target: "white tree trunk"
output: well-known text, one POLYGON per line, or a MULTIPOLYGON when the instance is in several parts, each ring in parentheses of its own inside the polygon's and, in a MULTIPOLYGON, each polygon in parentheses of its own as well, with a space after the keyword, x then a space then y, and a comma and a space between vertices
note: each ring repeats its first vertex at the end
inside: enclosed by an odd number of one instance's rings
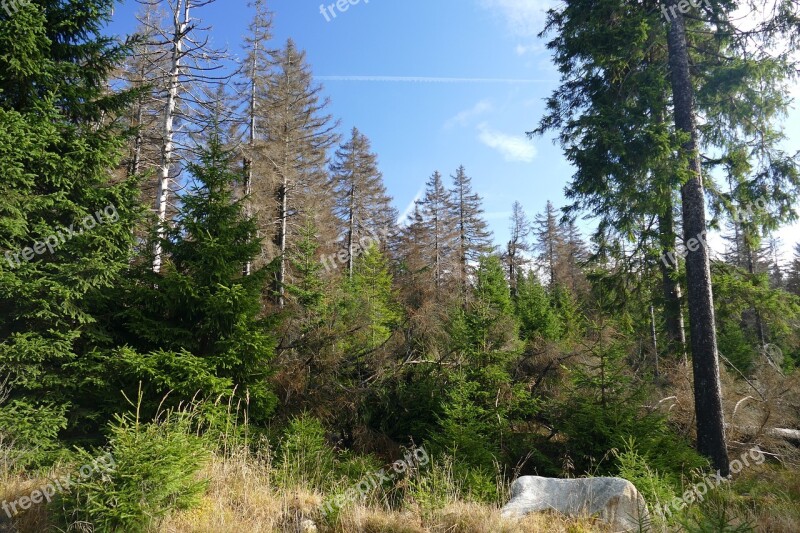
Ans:
POLYGON ((153 272, 160 272, 162 261, 162 251, 161 240, 166 237, 167 211, 170 186, 170 173, 174 152, 174 123, 177 100, 180 88, 180 74, 184 40, 189 22, 191 0, 177 0, 173 13, 174 31, 172 46, 172 57, 169 75, 167 100, 164 111, 162 135, 162 160, 157 198, 158 206, 158 218, 157 239, 154 250, 153 272))

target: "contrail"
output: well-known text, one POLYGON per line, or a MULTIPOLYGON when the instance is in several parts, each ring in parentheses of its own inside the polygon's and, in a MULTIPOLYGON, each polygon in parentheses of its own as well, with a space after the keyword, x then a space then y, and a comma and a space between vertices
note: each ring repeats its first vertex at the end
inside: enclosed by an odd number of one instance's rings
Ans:
POLYGON ((315 79, 325 81, 340 81, 385 82, 450 83, 495 83, 518 84, 547 83, 556 83, 552 80, 524 79, 496 78, 469 78, 447 77, 423 77, 401 76, 315 76, 315 79))

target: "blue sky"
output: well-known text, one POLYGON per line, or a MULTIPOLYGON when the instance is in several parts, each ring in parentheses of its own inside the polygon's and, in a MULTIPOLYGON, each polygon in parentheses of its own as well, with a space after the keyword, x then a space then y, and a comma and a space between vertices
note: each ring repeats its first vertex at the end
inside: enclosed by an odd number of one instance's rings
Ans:
MULTIPOLYGON (((275 14, 274 36, 279 44, 290 37, 307 52, 307 58, 331 100, 330 112, 340 120, 343 134, 356 126, 372 140, 388 189, 401 213, 406 210, 435 169, 447 176, 463 163, 484 203, 486 214, 498 244, 506 242, 512 202, 520 201, 532 219, 550 199, 559 207, 564 204, 563 189, 573 171, 549 136, 528 140, 523 133, 534 128, 543 112, 545 99, 557 85, 558 77, 542 41, 535 36, 542 29, 547 0, 361 0, 342 13, 336 7, 322 15, 320 0, 268 0, 268 6, 275 14)), ((220 0, 193 13, 213 28, 211 35, 215 47, 225 46, 233 54, 241 56, 241 43, 253 13, 245 0, 220 0)), ((128 34, 135 28, 134 14, 140 6, 133 0, 126 0, 118 6, 110 32, 128 34)), ((789 119, 792 139, 800 139, 800 122, 796 112, 789 119)), ((793 244, 798 238, 797 228, 781 232, 785 244, 793 244)))

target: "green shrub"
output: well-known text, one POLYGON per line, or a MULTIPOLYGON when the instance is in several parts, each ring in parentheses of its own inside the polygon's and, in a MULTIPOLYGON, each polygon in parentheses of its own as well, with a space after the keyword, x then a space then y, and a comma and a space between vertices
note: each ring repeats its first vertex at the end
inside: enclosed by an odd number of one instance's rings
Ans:
POLYGON ((338 477, 336 470, 336 456, 334 451, 328 444, 325 434, 325 430, 320 421, 306 414, 292 419, 285 430, 277 453, 277 474, 279 483, 285 487, 303 487, 319 489, 325 491, 338 481, 338 477))
POLYGON ((624 451, 615 450, 614 454, 618 464, 618 475, 632 483, 642 495, 649 506, 651 513, 671 502, 676 495, 676 487, 667 477, 651 467, 647 460, 637 452, 635 441, 632 437, 626 440, 624 451))
POLYGON ((8 471, 19 472, 26 469, 52 465, 58 459, 64 457, 65 453, 58 440, 58 432, 67 426, 65 414, 67 407, 48 404, 33 404, 23 400, 12 400, 0 407, 0 446, 7 452, 3 454, 5 467, 8 471))
MULTIPOLYGON (((143 424, 134 416, 118 416, 112 425, 108 452, 113 458, 113 468, 95 468, 88 476, 77 479, 71 492, 61 493, 60 500, 68 524, 79 522, 92 525, 95 531, 134 533, 154 530, 163 518, 173 510, 189 508, 197 504, 208 482, 198 475, 210 456, 202 438, 198 437, 193 413, 185 411, 171 411, 163 414, 155 422, 143 424)), ((99 456, 107 452, 95 450, 93 452, 81 451, 79 455, 85 464, 90 464, 99 456)))

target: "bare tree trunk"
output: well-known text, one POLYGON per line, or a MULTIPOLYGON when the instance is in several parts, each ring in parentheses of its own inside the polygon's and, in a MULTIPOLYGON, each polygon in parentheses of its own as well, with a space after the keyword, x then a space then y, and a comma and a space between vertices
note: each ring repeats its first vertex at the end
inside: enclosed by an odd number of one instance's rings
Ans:
POLYGON ((654 306, 651 303, 650 307, 651 329, 652 340, 653 344, 654 356, 654 377, 657 378, 659 377, 659 360, 658 345, 654 306))
MULTIPOLYGON (((288 174, 290 165, 289 149, 291 145, 288 126, 284 125, 283 131, 284 137, 284 157, 281 184, 278 189, 279 219, 279 231, 277 240, 278 250, 280 255, 276 290, 278 294, 277 302, 280 309, 285 306, 286 255, 287 247, 288 217, 288 194, 290 181, 288 174)), ((289 113, 289 104, 287 101, 286 106, 286 117, 289 113)))
MULTIPOLYGON (((355 185, 350 188, 349 208, 348 233, 347 245, 348 249, 348 274, 350 280, 353 276, 354 261, 353 256, 353 242, 355 230, 355 185)), ((355 169, 353 169, 353 173, 355 173, 355 169)))
MULTIPOLYGON (((136 135, 134 140, 134 144, 132 157, 128 171, 128 177, 137 176, 140 170, 141 155, 143 142, 142 128, 143 112, 144 103, 143 102, 144 96, 140 95, 137 101, 136 115, 135 119, 136 129, 136 135)), ((142 79, 145 78, 143 74, 142 79)))
POLYGON ((172 163, 174 147, 174 121, 180 81, 181 61, 183 50, 183 43, 189 21, 191 0, 178 0, 173 14, 174 28, 167 100, 164 113, 162 135, 162 163, 160 169, 160 178, 157 197, 158 206, 158 218, 157 239, 154 252, 153 272, 160 272, 162 261, 162 251, 161 240, 166 237, 167 211, 170 182, 170 174, 172 163))
POLYGON ((285 258, 286 252, 288 217, 288 178, 284 175, 278 191, 279 209, 279 224, 278 245, 280 256, 277 283, 277 288, 278 297, 277 302, 279 307, 283 308, 285 304, 285 292, 286 262, 285 258))
MULTIPOLYGON (((671 352, 679 354, 683 361, 687 362, 685 327, 681 299, 682 295, 680 284, 674 277, 677 272, 677 265, 671 262, 659 261, 659 267, 661 272, 664 303, 664 315, 668 340, 668 347, 671 352)), ((661 247, 662 257, 675 257, 675 234, 673 214, 670 205, 670 209, 658 217, 659 236, 661 247)))
MULTIPOLYGON (((245 203, 245 214, 249 219, 252 215, 252 209, 250 197, 252 193, 253 171, 253 155, 255 147, 256 135, 256 83, 255 79, 256 73, 256 61, 254 52, 254 58, 251 66, 250 95, 249 137, 248 144, 249 152, 245 160, 245 164, 246 168, 244 193, 246 198, 245 203)), ((245 265, 243 274, 247 276, 251 275, 252 269, 252 262, 248 260, 245 265)), ((258 47, 258 42, 254 46, 258 47)))
MULTIPOLYGON (((711 459, 713 467, 724 476, 730 475, 730 468, 726 443, 718 358, 709 251, 705 242, 706 234, 705 200, 698 146, 691 77, 684 19, 680 13, 673 18, 668 33, 669 61, 676 129, 688 137, 682 148, 682 156, 686 158, 692 176, 681 188, 684 236, 689 252, 686 259, 688 302, 690 322, 691 346, 694 378, 695 412, 697 423, 697 447, 699 452, 711 459)), ((678 11, 677 0, 670 0, 669 4, 673 11, 678 11)))

